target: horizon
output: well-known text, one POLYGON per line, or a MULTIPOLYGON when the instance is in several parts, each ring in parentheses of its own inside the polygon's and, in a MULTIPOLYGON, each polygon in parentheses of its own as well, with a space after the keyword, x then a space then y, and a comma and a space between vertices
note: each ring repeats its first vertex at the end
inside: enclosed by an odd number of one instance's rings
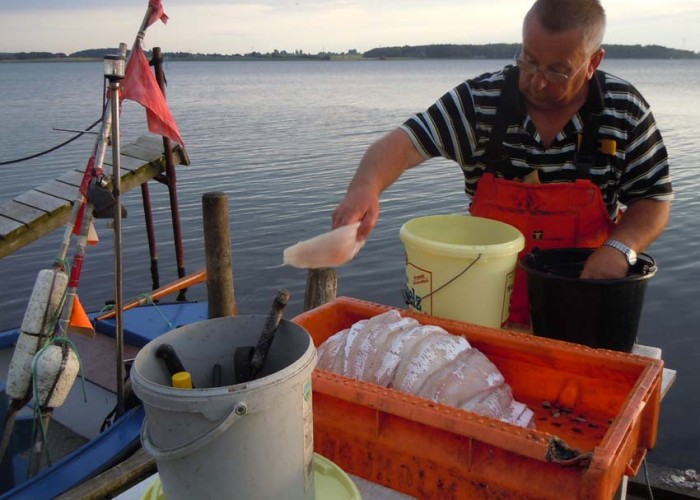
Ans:
MULTIPOLYGON (((532 3, 513 0, 437 0, 432 2, 415 0, 371 2, 367 0, 294 1, 290 0, 259 0, 245 4, 235 0, 163 0, 164 9, 170 19, 167 25, 158 22, 149 28, 144 39, 144 49, 160 46, 167 52, 242 54, 254 52, 267 53, 276 50, 292 52, 300 50, 308 54, 327 52, 344 53, 354 50, 362 53, 374 48, 410 45, 456 44, 521 43, 522 18, 532 3)), ((123 42, 131 46, 148 4, 148 0, 124 0, 116 7, 89 0, 67 0, 58 5, 49 0, 0 0, 3 15, 0 19, 0 52, 45 52, 70 54, 91 47, 114 47, 123 42)), ((607 12, 607 28, 604 45, 654 45, 700 53, 700 5, 697 1, 607 0, 602 3, 607 12)))
MULTIPOLYGON (((476 47, 492 45, 513 45, 518 43, 496 42, 490 42, 479 44, 460 44, 435 42, 435 43, 416 45, 401 44, 390 46, 373 47, 363 52, 357 51, 357 55, 361 56, 368 51, 395 48, 427 46, 471 45, 476 47)), ((118 47, 95 47, 81 49, 70 53, 60 52, 40 51, 42 50, 6 52, 0 51, 0 54, 30 54, 34 53, 41 54, 62 54, 68 57, 93 57, 91 56, 73 56, 82 52, 109 50, 118 50, 118 47)), ((174 53, 190 54, 196 56, 216 56, 227 57, 246 56, 252 53, 190 52, 184 51, 162 50, 163 54, 174 53)), ((676 50, 685 50, 696 55, 700 56, 700 51, 696 52, 685 49, 677 49, 655 44, 643 44, 639 43, 623 44, 615 44, 605 43, 601 45, 604 49, 608 46, 625 47, 658 47, 663 49, 676 50)), ((322 52, 303 52, 302 55, 312 56, 329 55, 347 55, 349 51, 339 52, 322 52)), ((296 52, 282 48, 284 49, 274 49, 283 54, 293 56, 296 52)), ((261 55, 270 55, 275 51, 265 52, 253 51, 261 55)), ((147 53, 152 49, 146 49, 147 53)), ((131 52, 130 46, 127 51, 131 52)))

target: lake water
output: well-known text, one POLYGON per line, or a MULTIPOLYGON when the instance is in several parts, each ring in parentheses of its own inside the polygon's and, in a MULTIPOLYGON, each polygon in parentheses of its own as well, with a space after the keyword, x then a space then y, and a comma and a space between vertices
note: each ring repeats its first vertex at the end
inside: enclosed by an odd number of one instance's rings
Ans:
MULTIPOLYGON (((289 288, 293 296, 285 317, 291 317, 302 310, 306 271, 281 266, 283 248, 329 229, 331 212, 341 197, 366 147, 413 112, 421 110, 463 79, 501 67, 506 61, 437 61, 283 62, 177 62, 166 64, 169 100, 193 164, 177 170, 187 272, 204 267, 200 196, 209 191, 224 191, 229 198, 236 296, 240 314, 266 314, 277 289, 289 288)), ((694 130, 700 120, 700 60, 668 61, 610 60, 602 68, 634 82, 651 104, 666 141, 672 165, 676 199, 669 228, 648 251, 658 262, 659 271, 649 284, 639 332, 640 343, 661 347, 666 366, 678 370, 678 379, 663 403, 657 447, 650 453, 649 461, 677 467, 700 469, 700 391, 696 385, 700 377, 700 308, 697 304, 700 275, 700 207, 695 186, 700 155, 694 130)), ((0 64, 0 162, 44 150, 72 136, 52 128, 81 129, 95 121, 101 113, 102 63, 39 63, 31 64, 0 64)), ((417 216, 464 211, 467 205, 459 167, 444 160, 434 160, 409 172, 382 196, 380 223, 357 258, 339 270, 339 294, 403 307, 400 291, 404 280, 404 253, 398 234, 401 224, 417 216)), ((64 231, 60 230, 0 261, 0 330, 20 324, 37 272, 51 265, 64 231)), ((0 200, 7 200, 86 162, 95 139, 88 136, 42 158, 0 168, 0 200)), ((125 273, 124 298, 137 296, 150 288, 149 261, 140 195, 136 189, 123 197, 129 214, 123 225, 125 273)), ((98 308, 113 295, 113 239, 106 221, 96 221, 102 242, 88 251, 80 282, 81 298, 88 310, 98 308)), ((151 183, 158 238, 161 284, 177 277, 165 186, 151 183)), ((122 120, 124 142, 146 133, 144 112, 136 103, 126 102, 122 120)), ((206 291, 201 287, 189 291, 189 299, 206 299, 206 291)))

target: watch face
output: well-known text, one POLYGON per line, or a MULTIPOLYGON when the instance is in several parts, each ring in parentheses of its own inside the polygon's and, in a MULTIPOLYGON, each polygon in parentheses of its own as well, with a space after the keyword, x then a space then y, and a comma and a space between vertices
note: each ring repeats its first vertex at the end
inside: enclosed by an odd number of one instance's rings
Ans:
POLYGON ((628 264, 632 266, 636 264, 637 260, 637 254, 634 250, 630 250, 628 254, 627 255, 628 264))

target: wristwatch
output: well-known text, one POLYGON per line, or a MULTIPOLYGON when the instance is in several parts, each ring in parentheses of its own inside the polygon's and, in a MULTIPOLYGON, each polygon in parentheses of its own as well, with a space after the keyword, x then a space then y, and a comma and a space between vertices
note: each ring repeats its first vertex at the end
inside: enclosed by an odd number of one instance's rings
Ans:
POLYGON ((627 261, 628 265, 633 266, 637 261, 637 254, 634 250, 622 243, 614 239, 610 239, 604 242, 604 246, 608 246, 614 248, 624 254, 627 261))

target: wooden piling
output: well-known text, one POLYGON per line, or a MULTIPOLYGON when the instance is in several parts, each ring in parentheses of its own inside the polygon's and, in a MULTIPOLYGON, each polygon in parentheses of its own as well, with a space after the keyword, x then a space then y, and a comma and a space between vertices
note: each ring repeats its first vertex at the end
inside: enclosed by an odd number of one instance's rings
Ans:
MULTIPOLYGON (((185 275, 184 250, 179 212, 175 166, 172 154, 172 146, 169 137, 162 136, 166 166, 165 184, 168 188, 171 212, 171 217, 176 254, 178 277, 182 279, 185 275)), ((157 82, 164 96, 166 92, 165 83, 165 77, 162 65, 163 58, 160 47, 154 47, 152 53, 152 58, 151 62, 153 66, 157 82)), ((182 289, 176 300, 182 301, 186 300, 186 289, 182 289)))
POLYGON ((304 304, 304 312, 331 301, 336 298, 337 288, 337 274, 334 268, 321 268, 317 269, 309 269, 307 275, 307 279, 304 304))
POLYGON ((209 318, 213 318, 237 315, 237 310, 234 291, 231 246, 228 216, 228 199, 225 193, 219 192, 210 192, 204 194, 202 198, 204 238, 207 274, 208 308, 209 318))

